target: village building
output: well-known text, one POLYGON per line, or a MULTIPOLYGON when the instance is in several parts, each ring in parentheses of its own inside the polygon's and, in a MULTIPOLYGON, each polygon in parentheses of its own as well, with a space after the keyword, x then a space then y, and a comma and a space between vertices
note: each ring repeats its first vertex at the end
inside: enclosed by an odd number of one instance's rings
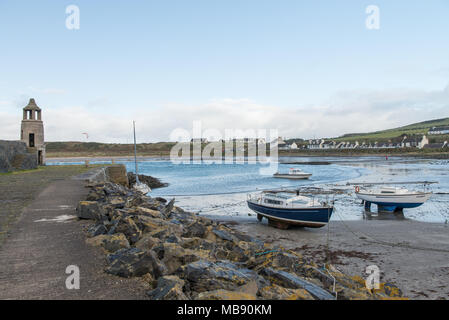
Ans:
POLYGON ((438 126, 431 128, 428 132, 428 134, 433 135, 440 135, 449 134, 449 126, 438 126))

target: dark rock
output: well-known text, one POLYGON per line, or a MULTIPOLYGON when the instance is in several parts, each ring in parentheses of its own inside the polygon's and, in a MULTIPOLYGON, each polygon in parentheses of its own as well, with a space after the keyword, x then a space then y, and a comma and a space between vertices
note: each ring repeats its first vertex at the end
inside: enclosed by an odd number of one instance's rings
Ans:
POLYGON ((108 231, 104 224, 100 223, 101 224, 92 225, 94 226, 89 227, 88 232, 90 237, 94 237, 100 235, 106 234, 108 231))
POLYGON ((91 245, 102 247, 105 251, 110 252, 114 252, 120 249, 125 248, 129 248, 130 246, 128 241, 126 237, 122 234, 115 234, 113 235, 99 235, 92 238, 87 239, 86 242, 91 245))
POLYGON ((157 258, 154 252, 150 251, 143 251, 137 248, 133 248, 126 250, 122 250, 110 259, 111 263, 105 270, 107 273, 127 278, 135 276, 141 276, 149 272, 154 278, 158 278, 166 272, 165 266, 157 258))
POLYGON ((165 198, 157 197, 154 199, 164 204, 168 202, 167 201, 165 198))
POLYGON ((174 243, 163 243, 153 248, 153 250, 156 254, 159 260, 163 262, 167 268, 167 274, 171 274, 178 270, 182 266, 189 263, 199 260, 200 258, 194 251, 189 249, 185 249, 178 244, 174 243))
MULTIPOLYGON (((144 175, 139 174, 139 181, 146 184, 147 185, 152 189, 160 188, 168 186, 168 183, 163 183, 158 179, 150 176, 144 175)), ((127 173, 129 184, 133 186, 136 182, 136 177, 135 173, 129 172, 127 173)))
POLYGON ((216 246, 216 244, 212 241, 196 237, 194 238, 183 238, 180 244, 183 248, 199 250, 209 250, 207 251, 213 250, 216 246))
POLYGON ((218 237, 224 240, 231 241, 233 241, 234 238, 233 237, 229 232, 222 230, 215 229, 211 231, 218 237))
POLYGON ((199 292, 209 291, 218 289, 233 290, 247 283, 252 280, 256 280, 258 283, 266 285, 266 281, 253 271, 245 268, 240 268, 236 265, 227 261, 212 262, 204 260, 200 260, 189 264, 183 267, 183 275, 185 279, 189 281, 191 289, 194 291, 199 292))
POLYGON ((175 200, 174 197, 161 211, 161 212, 165 218, 166 216, 167 218, 171 216, 171 213, 173 209, 175 200))
POLYGON ((112 207, 113 208, 119 209, 123 209, 125 207, 126 201, 124 197, 120 196, 115 196, 108 199, 108 205, 112 207))
POLYGON ((80 201, 76 210, 77 214, 77 216, 81 219, 102 220, 102 219, 105 214, 105 213, 104 209, 100 206, 98 202, 90 201, 80 201))
POLYGON ((186 231, 184 232, 182 236, 185 237, 200 237, 200 238, 204 237, 205 234, 207 229, 206 228, 203 224, 196 222, 193 223, 186 227, 186 231))
POLYGON ((135 243, 139 240, 142 235, 142 233, 134 221, 131 217, 127 217, 118 220, 115 226, 115 232, 123 233, 127 238, 131 245, 135 243))
POLYGON ((188 300, 188 298, 183 291, 184 284, 185 282, 181 279, 176 276, 163 276, 158 279, 157 286, 154 290, 148 291, 147 294, 151 299, 156 300, 188 300))
POLYGON ((289 271, 294 271, 296 270, 296 266, 301 262, 299 257, 289 253, 281 252, 277 252, 275 256, 273 258, 273 267, 285 269, 289 271))
POLYGON ((103 198, 104 194, 102 191, 102 194, 101 194, 94 190, 92 190, 88 195, 86 199, 88 201, 98 201, 103 198))
POLYGON ((135 247, 145 251, 145 250, 149 250, 160 243, 160 239, 155 238, 150 235, 152 234, 144 234, 140 240, 135 243, 135 247))
POLYGON ((385 294, 389 297, 402 297, 403 295, 402 291, 395 285, 391 283, 385 283, 383 287, 385 294))
POLYGON ((281 270, 275 270, 271 268, 264 268, 261 273, 263 275, 271 281, 279 285, 287 288, 296 289, 304 289, 308 292, 315 298, 321 300, 335 300, 335 297, 330 293, 322 288, 303 279, 302 279, 295 275, 281 270))

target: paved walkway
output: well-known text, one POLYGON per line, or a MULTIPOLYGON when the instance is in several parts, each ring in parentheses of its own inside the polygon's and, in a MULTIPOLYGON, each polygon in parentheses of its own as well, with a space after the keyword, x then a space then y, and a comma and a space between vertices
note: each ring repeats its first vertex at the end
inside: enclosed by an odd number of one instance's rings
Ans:
POLYGON ((86 196, 87 190, 84 186, 85 182, 80 179, 71 178, 54 182, 43 190, 37 197, 23 212, 20 219, 11 229, 10 235, 0 249, 0 299, 145 299, 145 289, 140 281, 136 279, 125 279, 108 275, 103 272, 105 265, 104 255, 96 248, 88 246, 85 242, 86 237, 83 231, 84 227, 92 222, 77 220, 74 216, 77 203, 86 196), (80 270, 80 290, 67 290, 65 283, 68 276, 65 272, 68 265, 77 265, 80 270))

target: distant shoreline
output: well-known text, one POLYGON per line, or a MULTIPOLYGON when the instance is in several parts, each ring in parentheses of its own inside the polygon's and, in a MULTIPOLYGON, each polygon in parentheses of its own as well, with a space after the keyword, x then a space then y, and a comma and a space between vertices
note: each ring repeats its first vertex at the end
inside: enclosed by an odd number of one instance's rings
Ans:
MULTIPOLYGON (((390 158, 405 157, 410 158, 433 159, 449 159, 449 152, 410 153, 366 153, 320 153, 318 154, 314 152, 296 153, 289 153, 279 152, 278 157, 286 158, 301 157, 318 158, 333 157, 344 158, 367 157, 373 157, 384 158, 388 156, 390 158)), ((55 162, 56 161, 66 162, 73 161, 84 161, 88 160, 99 161, 134 161, 134 155, 94 155, 72 154, 51 154, 46 156, 47 161, 55 162)), ((139 161, 148 160, 169 160, 170 158, 169 152, 166 154, 147 154, 149 155, 142 154, 137 157, 139 161)), ((214 160, 214 158, 204 159, 205 160, 214 160)))

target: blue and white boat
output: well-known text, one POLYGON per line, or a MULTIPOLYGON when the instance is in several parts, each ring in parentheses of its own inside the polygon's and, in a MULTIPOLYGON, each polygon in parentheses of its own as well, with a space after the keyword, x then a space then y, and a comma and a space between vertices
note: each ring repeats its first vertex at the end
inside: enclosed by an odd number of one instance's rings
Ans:
POLYGON ((428 192, 410 191, 404 188, 390 187, 383 187, 376 189, 366 189, 356 186, 355 189, 356 196, 360 199, 364 201, 366 210, 370 209, 371 204, 377 204, 379 211, 396 212, 401 211, 405 208, 415 208, 420 206, 424 203, 431 197, 432 193, 428 192))
POLYGON ((282 191, 278 192, 270 191, 266 191, 258 194, 249 194, 247 201, 248 207, 252 210, 257 213, 257 217, 260 222, 263 218, 267 218, 270 225, 280 228, 285 229, 292 225, 302 226, 306 227, 317 228, 325 226, 329 221, 332 215, 333 210, 333 206, 326 203, 322 203, 304 196, 294 193, 282 191))

